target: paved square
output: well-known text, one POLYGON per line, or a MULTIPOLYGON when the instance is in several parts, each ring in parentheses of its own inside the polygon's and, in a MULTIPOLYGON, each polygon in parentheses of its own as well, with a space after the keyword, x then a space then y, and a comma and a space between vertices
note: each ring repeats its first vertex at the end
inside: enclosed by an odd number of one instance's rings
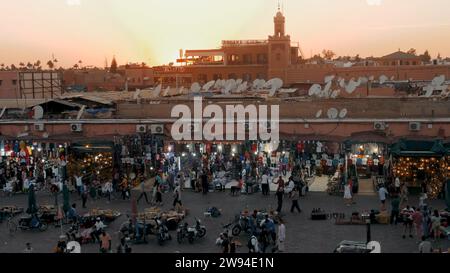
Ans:
MULTIPOLYGON (((313 208, 321 208, 329 212, 341 212, 346 213, 347 219, 352 212, 379 208, 377 195, 355 195, 356 204, 350 207, 345 206, 342 197, 330 196, 325 193, 313 192, 300 199, 300 203, 303 213, 299 214, 292 214, 288 211, 290 207, 290 200, 285 199, 282 210, 286 224, 286 252, 301 253, 331 253, 338 243, 343 240, 366 241, 366 226, 347 226, 335 225, 334 220, 313 221, 308 218, 313 208)), ((190 212, 186 218, 190 225, 194 224, 195 217, 199 217, 207 227, 207 234, 205 238, 197 240, 191 245, 186 242, 180 245, 174 239, 163 246, 159 246, 154 236, 149 236, 149 243, 145 245, 133 245, 133 252, 146 253, 172 253, 176 252, 187 253, 220 253, 220 248, 215 245, 215 240, 223 230, 222 225, 227 223, 244 208, 252 209, 267 209, 276 207, 276 198, 273 193, 265 198, 261 193, 232 197, 228 192, 224 193, 220 192, 209 193, 205 196, 187 189, 182 194, 183 202, 190 212), (218 218, 205 217, 203 213, 210 206, 215 206, 221 209, 223 214, 218 218)), ((0 253, 21 252, 25 247, 25 242, 31 242, 35 252, 52 252, 62 229, 50 226, 46 232, 32 231, 17 231, 12 237, 8 232, 4 221, 0 226, 0 253)), ((391 253, 411 253, 418 252, 417 238, 411 239, 402 239, 403 226, 379 225, 372 225, 372 239, 381 242, 382 252, 391 253)), ((109 208, 121 211, 122 216, 110 225, 107 230, 113 237, 113 250, 118 245, 117 232, 120 226, 126 219, 126 213, 131 211, 131 205, 129 201, 113 200, 109 205, 105 199, 93 201, 88 199, 88 209, 82 210, 78 208, 78 213, 84 213, 90 208, 109 208)), ((0 197, 0 206, 9 205, 16 205, 26 208, 27 200, 27 195, 19 195, 12 197, 0 197)), ((37 197, 38 204, 53 204, 53 197, 38 192, 37 197)), ((82 253, 99 253, 98 245, 90 244, 82 246, 82 253)), ((163 194, 164 209, 169 209, 172 204, 172 193, 163 194)), ((247 252, 247 236, 241 236, 240 240, 243 246, 236 251, 240 252, 247 252)), ((444 201, 437 200, 430 202, 432 206, 440 209, 444 208, 444 201)), ((434 245, 445 248, 450 247, 449 240, 442 240, 434 245)), ((77 202, 77 207, 81 207, 81 201, 76 194, 72 194, 71 202, 77 202)), ((419 200, 415 197, 410 197, 410 205, 417 205, 419 200)), ((142 212, 147 207, 142 200, 138 208, 142 212)), ((171 230, 172 238, 176 238, 176 233, 171 230)))

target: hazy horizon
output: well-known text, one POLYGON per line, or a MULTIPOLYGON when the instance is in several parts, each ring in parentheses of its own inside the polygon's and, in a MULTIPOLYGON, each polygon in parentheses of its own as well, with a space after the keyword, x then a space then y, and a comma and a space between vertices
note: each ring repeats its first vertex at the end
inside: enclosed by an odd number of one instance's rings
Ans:
MULTIPOLYGON (((160 65, 175 61, 179 54, 179 49, 196 49, 219 48, 222 40, 235 39, 266 39, 273 31, 273 17, 277 10, 277 0, 130 0, 21 0, 9 1, 3 0, 0 6, 3 21, 0 25, 0 62, 6 65, 39 61, 44 65, 54 55, 59 61, 57 66, 70 67, 81 59, 84 65, 103 66, 106 58, 110 62, 114 54, 119 64, 130 62, 145 62, 151 65, 160 65)), ((450 56, 450 19, 448 15, 450 0, 285 0, 283 7, 286 18, 286 31, 294 42, 299 42, 306 57, 319 53, 324 49, 331 49, 338 55, 384 56, 400 49, 404 51, 414 47, 420 55, 428 48, 433 58, 439 53, 443 56, 450 56)))

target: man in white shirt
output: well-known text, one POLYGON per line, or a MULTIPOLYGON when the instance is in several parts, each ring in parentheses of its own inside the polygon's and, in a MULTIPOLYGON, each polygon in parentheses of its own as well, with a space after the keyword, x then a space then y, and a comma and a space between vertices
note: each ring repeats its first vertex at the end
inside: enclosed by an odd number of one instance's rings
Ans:
POLYGON ((280 221, 280 223, 278 227, 278 251, 280 252, 284 252, 285 248, 285 241, 286 231, 285 226, 283 222, 284 221, 280 221))
POLYGON ((249 249, 249 253, 258 253, 260 252, 259 247, 259 243, 257 237, 254 235, 253 235, 250 240, 250 241, 248 245, 249 249))
POLYGON ((269 195, 269 177, 266 170, 262 176, 261 178, 262 194, 266 196, 269 195))
POLYGON ((82 186, 83 186, 82 180, 82 176, 75 175, 74 177, 75 179, 77 190, 78 194, 81 195, 82 186))
POLYGON ((380 201, 381 201, 382 206, 381 209, 382 211, 386 210, 385 203, 386 199, 388 195, 389 194, 384 185, 381 185, 381 186, 378 192, 380 201))
POLYGON ((396 193, 399 193, 400 191, 400 185, 401 185, 399 177, 396 177, 394 182, 396 193))

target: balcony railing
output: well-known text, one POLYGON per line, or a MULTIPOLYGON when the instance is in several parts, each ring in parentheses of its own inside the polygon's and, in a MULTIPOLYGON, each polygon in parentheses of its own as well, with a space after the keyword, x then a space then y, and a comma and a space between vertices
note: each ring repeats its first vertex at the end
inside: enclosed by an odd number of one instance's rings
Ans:
POLYGON ((223 40, 222 42, 222 46, 227 47, 236 47, 250 45, 263 45, 268 43, 268 41, 266 40, 223 40))

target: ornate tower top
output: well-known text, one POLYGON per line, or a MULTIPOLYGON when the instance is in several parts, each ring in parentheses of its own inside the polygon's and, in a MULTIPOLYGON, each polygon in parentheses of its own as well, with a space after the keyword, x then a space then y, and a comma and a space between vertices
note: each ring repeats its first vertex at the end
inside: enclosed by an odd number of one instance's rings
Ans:
POLYGON ((285 18, 283 14, 279 9, 275 17, 274 18, 274 36, 277 37, 284 37, 285 35, 285 18))

